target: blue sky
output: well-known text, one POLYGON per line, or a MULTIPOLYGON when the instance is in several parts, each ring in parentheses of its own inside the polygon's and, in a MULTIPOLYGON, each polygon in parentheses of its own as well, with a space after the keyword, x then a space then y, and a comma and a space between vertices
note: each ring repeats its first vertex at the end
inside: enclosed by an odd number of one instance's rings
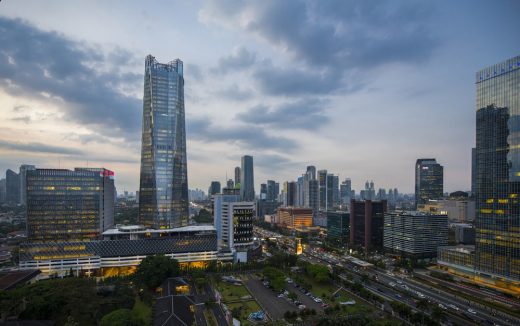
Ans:
POLYGON ((136 191, 139 183, 139 172, 144 56, 152 53, 161 63, 180 57, 185 65, 189 187, 207 189, 211 180, 225 181, 245 153, 255 158, 255 181, 258 185, 268 179, 294 180, 311 164, 351 180, 358 191, 367 179, 374 180, 376 188, 398 187, 401 192, 413 192, 414 161, 421 157, 435 157, 445 168, 445 191, 470 189, 470 155, 475 137, 475 72, 484 67, 520 54, 520 1, 361 1, 156 1, 146 4, 140 1, 21 1, 5 0, 0 3, 0 161, 0 173, 24 163, 45 167, 103 166, 115 170, 118 190, 136 191))

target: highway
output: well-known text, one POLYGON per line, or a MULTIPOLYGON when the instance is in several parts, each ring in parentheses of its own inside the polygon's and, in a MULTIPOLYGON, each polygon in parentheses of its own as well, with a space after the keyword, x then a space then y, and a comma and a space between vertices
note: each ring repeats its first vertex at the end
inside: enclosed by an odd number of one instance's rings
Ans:
MULTIPOLYGON (((331 254, 318 253, 315 249, 311 248, 302 254, 302 258, 313 263, 318 263, 333 266, 341 266, 353 274, 355 280, 361 281, 361 276, 364 272, 369 276, 370 284, 364 283, 365 288, 387 299, 401 302, 416 310, 415 303, 416 299, 424 298, 436 305, 441 304, 451 320, 461 325, 472 325, 476 324, 489 325, 520 325, 520 319, 487 306, 466 299, 445 291, 426 285, 404 275, 396 275, 374 267, 364 270, 362 270, 346 258, 331 254), (377 280, 373 279, 377 276, 377 280)), ((255 232, 262 237, 268 237, 274 239, 279 243, 291 248, 293 244, 293 240, 289 238, 273 232, 255 227, 255 232)), ((462 291, 461 287, 456 289, 462 291)))

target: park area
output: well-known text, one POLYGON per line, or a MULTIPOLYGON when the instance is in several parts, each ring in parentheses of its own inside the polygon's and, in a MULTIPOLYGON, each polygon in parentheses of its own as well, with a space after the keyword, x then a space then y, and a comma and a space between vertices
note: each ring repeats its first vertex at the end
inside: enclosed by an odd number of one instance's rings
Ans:
POLYGON ((219 292, 222 298, 221 300, 232 314, 234 318, 238 319, 242 325, 254 325, 248 320, 248 316, 252 313, 260 311, 262 309, 255 299, 244 285, 231 283, 217 278, 214 282, 215 289, 219 292))

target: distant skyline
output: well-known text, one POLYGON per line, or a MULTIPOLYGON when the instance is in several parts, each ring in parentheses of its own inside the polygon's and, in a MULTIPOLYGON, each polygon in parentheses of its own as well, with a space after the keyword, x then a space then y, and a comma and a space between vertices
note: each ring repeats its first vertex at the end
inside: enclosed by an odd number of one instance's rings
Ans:
POLYGON ((173 1, 142 2, 16 1, 0 1, 0 172, 3 178, 8 167, 16 171, 22 163, 42 168, 104 167, 116 172, 115 180, 119 193, 138 191, 144 70, 143 62, 146 55, 153 54, 161 63, 180 58, 184 63, 188 172, 189 189, 206 189, 214 179, 225 183, 226 174, 231 177, 243 154, 254 156, 255 192, 268 180, 295 181, 310 164, 351 180, 353 189, 361 190, 366 180, 374 180, 376 188, 398 188, 401 193, 414 193, 414 163, 419 158, 434 158, 444 166, 444 191, 471 190, 471 148, 475 146, 475 75, 478 70, 520 54, 520 45, 518 41, 520 1, 361 1, 173 1))

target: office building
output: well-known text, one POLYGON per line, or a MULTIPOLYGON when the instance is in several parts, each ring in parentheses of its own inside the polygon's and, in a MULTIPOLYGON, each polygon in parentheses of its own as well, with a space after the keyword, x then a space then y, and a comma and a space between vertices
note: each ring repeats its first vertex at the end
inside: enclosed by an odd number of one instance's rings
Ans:
POLYGON ((278 218, 280 225, 286 228, 304 232, 309 230, 313 224, 313 210, 309 208, 283 207, 279 207, 278 210, 278 218))
POLYGON ((19 175, 20 187, 19 185, 20 193, 20 204, 22 205, 26 205, 26 193, 27 189, 26 180, 27 171, 31 170, 35 170, 37 168, 33 165, 27 165, 25 164, 20 166, 19 171, 19 175))
POLYGON ((3 178, 1 179, 0 180, 0 204, 2 204, 6 202, 6 180, 7 179, 3 178))
POLYGON ((114 222, 114 203, 115 199, 114 172, 104 169, 87 169, 77 168, 73 171, 62 169, 39 169, 27 171, 27 230, 28 240, 32 242, 67 241, 87 241, 100 239, 102 232, 113 226, 114 222))
POLYGON ((242 163, 241 172, 241 176, 240 178, 241 182, 240 191, 242 201, 254 201, 255 199, 254 181, 254 177, 253 156, 246 155, 241 158, 241 165, 242 163))
POLYGON ((390 212, 385 214, 384 221, 384 247, 385 251, 406 257, 418 259, 433 258, 437 256, 438 247, 444 246, 448 246, 448 219, 447 215, 437 214, 431 214, 412 211, 408 212, 404 211, 402 212, 390 212))
POLYGON ((304 176, 299 176, 296 182, 296 194, 294 206, 299 207, 304 207, 304 176))
POLYGON ((227 188, 234 188, 234 183, 233 179, 228 179, 226 185, 227 188))
POLYGON ((139 222, 147 227, 160 228, 175 228, 188 225, 189 213, 185 121, 184 92, 183 62, 177 59, 165 64, 159 63, 153 56, 147 55, 145 62, 141 159, 139 202, 139 222))
POLYGON ((425 204, 430 200, 438 200, 443 198, 443 166, 437 163, 435 159, 426 159, 417 159, 415 167, 415 193, 416 209, 421 205, 425 204))
POLYGON ((137 225, 119 226, 106 230, 103 234, 103 240, 93 241, 71 241, 36 243, 21 243, 20 248, 20 269, 39 269, 44 276, 67 276, 72 271, 75 276, 91 276, 108 277, 128 275, 133 274, 142 260, 149 255, 164 255, 177 260, 181 266, 187 266, 201 268, 205 266, 211 261, 231 261, 233 258, 232 254, 218 253, 216 232, 214 226, 190 226, 174 229, 151 229, 137 225))
POLYGON ((345 211, 326 211, 327 221, 327 240, 336 244, 337 245, 344 246, 348 244, 350 229, 350 213, 345 211))
POLYGON ((284 188, 283 192, 284 194, 284 198, 283 205, 287 207, 291 206, 291 207, 295 206, 297 195, 297 187, 296 182, 284 182, 284 188))
POLYGON ((517 135, 520 131, 520 124, 516 123, 520 117, 520 56, 513 58, 481 70, 476 75, 476 213, 475 226, 476 230, 475 259, 476 277, 484 282, 488 282, 520 292, 520 206, 518 197, 520 193, 520 139, 517 135))
POLYGON ((318 170, 318 176, 317 174, 319 190, 318 188, 319 200, 319 210, 326 211, 327 209, 327 170, 318 170))
POLYGON ((239 187, 241 183, 241 168, 239 167, 235 167, 234 172, 234 178, 235 185, 237 185, 239 187))
POLYGON ((221 185, 219 181, 212 181, 209 188, 208 192, 210 196, 221 193, 221 185))
POLYGON ((370 181, 369 183, 368 179, 365 184, 365 189, 363 190, 361 190, 360 195, 362 200, 375 200, 376 198, 376 194, 373 181, 370 181))
POLYGON ((306 169, 306 173, 309 177, 309 180, 315 180, 316 178, 316 167, 314 166, 307 166, 306 169))
POLYGON ((368 200, 362 201, 352 200, 350 207, 350 246, 355 247, 362 247, 366 250, 378 250, 383 248, 384 216, 387 210, 387 201, 372 201, 368 200))
POLYGON ((325 211, 330 210, 337 206, 337 205, 339 201, 339 177, 329 173, 329 174, 326 175, 326 206, 325 211))
POLYGON ((266 200, 267 198, 267 185, 266 183, 262 183, 260 186, 260 195, 259 199, 261 199, 266 200))
POLYGON ((476 186, 477 172, 476 153, 476 148, 472 148, 471 153, 472 162, 471 169, 471 194, 472 196, 476 196, 476 186))
POLYGON ((271 180, 268 180, 267 183, 267 195, 266 199, 270 201, 277 200, 278 194, 277 192, 276 194, 276 185, 275 181, 271 180))
POLYGON ((16 205, 20 203, 20 192, 19 188, 20 186, 19 175, 15 172, 10 169, 9 168, 6 172, 6 203, 10 205, 16 205))
POLYGON ((257 203, 257 208, 256 212, 259 219, 261 219, 266 215, 271 215, 276 213, 279 206, 279 202, 278 201, 270 200, 258 200, 257 203))
POLYGON ((450 229, 450 232, 453 232, 453 242, 458 245, 460 244, 465 245, 475 245, 475 229, 473 225, 465 223, 453 223, 449 225, 450 229))
POLYGON ((253 227, 252 222, 255 215, 255 202, 241 202, 239 196, 235 195, 226 195, 218 194, 214 196, 214 223, 217 234, 219 248, 227 248, 228 250, 235 251, 245 249, 253 244, 253 227))
POLYGON ((351 195, 352 193, 352 186, 351 179, 347 178, 341 183, 340 188, 340 202, 345 205, 350 203, 350 200, 353 199, 351 195))

